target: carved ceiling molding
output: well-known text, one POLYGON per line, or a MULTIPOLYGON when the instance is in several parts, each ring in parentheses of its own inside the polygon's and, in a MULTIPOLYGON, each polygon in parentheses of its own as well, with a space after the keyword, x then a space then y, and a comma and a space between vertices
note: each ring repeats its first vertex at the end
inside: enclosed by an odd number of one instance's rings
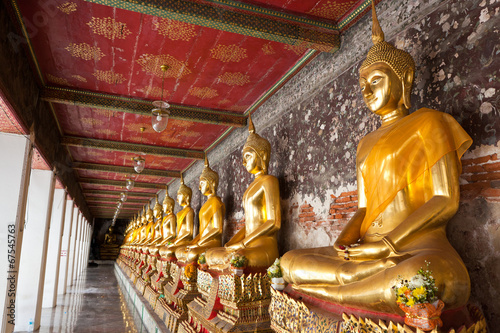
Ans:
MULTIPOLYGON (((87 202, 90 206, 93 203, 106 202, 110 202, 117 203, 119 200, 119 198, 101 197, 89 197, 87 198, 87 202)), ((137 204, 144 205, 148 203, 150 199, 141 199, 143 200, 135 199, 127 199, 125 203, 123 204, 137 204)))
POLYGON ((174 148, 165 147, 150 145, 138 144, 96 139, 68 136, 64 136, 61 140, 61 145, 87 148, 134 153, 142 153, 148 155, 154 155, 166 157, 186 158, 191 159, 197 159, 202 160, 206 154, 202 151, 174 148))
POLYGON ((291 45, 296 45, 325 52, 336 52, 340 46, 340 40, 338 26, 322 20, 316 20, 290 14, 284 11, 278 11, 245 4, 238 4, 239 8, 233 7, 237 3, 233 1, 220 1, 210 4, 184 0, 172 0, 168 1, 158 0, 143 0, 139 2, 132 0, 85 0, 90 2, 169 19, 239 34, 283 43, 291 45))
MULTIPOLYGON (((93 184, 101 185, 118 186, 123 186, 125 183, 125 181, 109 180, 103 179, 85 178, 81 178, 79 179, 80 183, 93 184)), ((153 189, 164 189, 166 185, 162 184, 145 183, 141 182, 135 182, 134 187, 138 188, 153 189)), ((151 194, 151 198, 155 196, 155 194, 151 194)))
MULTIPOLYGON (((90 163, 78 162, 74 162, 72 165, 73 169, 80 170, 87 170, 109 172, 118 173, 132 175, 130 174, 135 174, 134 167, 128 167, 111 165, 90 163)), ((175 178, 180 178, 180 171, 147 169, 144 169, 141 173, 141 175, 146 176, 153 176, 175 178)))
MULTIPOLYGON (((144 100, 133 98, 85 91, 65 88, 50 87, 43 88, 41 96, 42 100, 49 102, 70 105, 75 105, 93 108, 109 110, 150 116, 152 108, 152 101, 144 100)), ((174 119, 233 127, 245 127, 247 121, 245 116, 233 113, 193 107, 171 104, 169 109, 170 113, 170 118, 174 119)))

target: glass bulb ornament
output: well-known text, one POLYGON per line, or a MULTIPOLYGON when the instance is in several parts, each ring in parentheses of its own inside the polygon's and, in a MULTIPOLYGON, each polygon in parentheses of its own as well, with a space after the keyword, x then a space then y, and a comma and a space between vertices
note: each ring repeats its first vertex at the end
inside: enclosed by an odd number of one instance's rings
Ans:
POLYGON ((126 186, 125 186, 128 191, 132 190, 134 187, 135 182, 131 179, 127 179, 126 182, 126 186))
POLYGON ((120 199, 123 203, 124 202, 127 200, 127 194, 124 192, 123 191, 120 195, 120 199))
POLYGON ((137 156, 133 158, 133 160, 134 168, 135 172, 140 173, 144 170, 145 166, 145 159, 140 156, 137 156))
POLYGON ((121 209, 123 205, 123 202, 122 201, 118 201, 117 206, 117 210, 121 209))
POLYGON ((170 106, 167 102, 163 101, 154 101, 153 104, 155 107, 152 111, 152 126, 155 131, 159 133, 166 129, 166 128, 168 124, 168 120, 170 115, 170 111, 167 110, 170 106))

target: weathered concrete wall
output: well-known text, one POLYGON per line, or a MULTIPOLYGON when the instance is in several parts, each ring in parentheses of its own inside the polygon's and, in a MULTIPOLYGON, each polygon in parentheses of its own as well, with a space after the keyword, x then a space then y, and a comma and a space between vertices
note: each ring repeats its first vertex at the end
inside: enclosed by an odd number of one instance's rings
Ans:
MULTIPOLYGON (((449 224, 449 238, 468 266, 472 282, 472 300, 481 304, 492 329, 500 326, 500 311, 498 304, 500 293, 500 200, 499 185, 500 174, 494 154, 499 151, 500 131, 500 55, 500 0, 385 0, 377 7, 381 24, 389 41, 411 53, 418 65, 412 99, 413 110, 428 107, 452 114, 475 141, 464 161, 464 174, 461 179, 464 196, 459 212, 449 224), (475 168, 480 163, 482 170, 475 168)), ((342 49, 334 55, 322 53, 255 112, 253 118, 258 133, 269 140, 273 148, 270 172, 279 179, 282 202, 282 229, 280 233, 280 250, 283 254, 290 249, 332 245, 357 203, 355 171, 356 148, 360 139, 379 125, 379 120, 368 111, 363 102, 358 85, 358 68, 370 45, 371 19, 367 16, 344 35, 342 49)), ((243 225, 242 196, 252 179, 241 164, 241 149, 247 137, 246 129, 234 130, 225 141, 208 154, 211 165, 220 175, 219 193, 226 205, 225 242, 243 225)), ((185 174, 186 183, 194 190, 193 206, 196 212, 204 201, 197 190, 202 165, 200 161, 185 174)), ((178 187, 178 181, 171 186, 171 193, 175 193, 178 187)))

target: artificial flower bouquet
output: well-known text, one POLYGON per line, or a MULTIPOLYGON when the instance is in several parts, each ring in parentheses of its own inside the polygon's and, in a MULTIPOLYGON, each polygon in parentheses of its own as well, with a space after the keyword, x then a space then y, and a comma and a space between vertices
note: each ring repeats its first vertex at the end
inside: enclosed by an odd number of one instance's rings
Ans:
POLYGON ((244 255, 234 254, 230 260, 231 268, 234 274, 239 276, 243 275, 244 268, 245 268, 248 262, 247 258, 244 255))
POLYGON ((201 270, 206 271, 208 269, 208 265, 206 261, 206 255, 207 254, 203 253, 199 255, 198 259, 198 263, 201 270))
POLYGON ((280 264, 280 260, 278 257, 271 266, 267 269, 267 273, 272 282, 271 285, 275 290, 282 290, 285 288, 285 284, 282 273, 280 264))
POLYGON ((430 263, 427 263, 427 267, 424 271, 423 267, 412 277, 409 280, 398 277, 398 281, 392 288, 396 296, 398 305, 405 313, 405 323, 410 326, 422 329, 426 331, 431 330, 437 327, 441 327, 443 323, 440 318, 441 312, 444 306, 443 302, 437 298, 437 294, 438 288, 436 287, 435 280, 432 275, 432 271, 429 268, 430 263))

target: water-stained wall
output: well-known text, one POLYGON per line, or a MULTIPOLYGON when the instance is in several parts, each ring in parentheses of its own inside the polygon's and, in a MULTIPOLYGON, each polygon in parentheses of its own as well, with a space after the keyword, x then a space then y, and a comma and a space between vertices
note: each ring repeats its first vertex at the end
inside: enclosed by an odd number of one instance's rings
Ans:
MULTIPOLYGON (((449 222, 448 233, 450 240, 462 257, 470 272, 472 283, 472 301, 480 303, 491 328, 500 327, 500 311, 497 301, 500 297, 500 166, 498 159, 500 134, 500 0, 385 0, 377 7, 381 24, 389 41, 411 53, 418 65, 412 97, 413 110, 428 107, 452 114, 473 139, 474 143, 464 158, 464 174, 461 178, 462 198, 459 213, 449 222)), ((291 249, 332 245, 355 208, 357 200, 355 169, 356 148, 360 139, 379 125, 379 120, 368 111, 363 102, 358 85, 358 69, 371 44, 371 20, 368 15, 344 35, 341 50, 335 54, 320 54, 276 94, 257 110, 253 117, 257 132, 268 139, 273 146, 270 173, 279 178, 283 219, 280 234, 280 250, 282 254, 291 249)), ((248 134, 246 129, 239 129, 232 132, 226 140, 208 154, 212 168, 218 172, 220 177, 219 193, 226 205, 225 242, 244 224, 244 215, 241 203, 244 191, 253 179, 242 166, 241 149, 248 134)), ((200 161, 185 174, 186 183, 194 189, 193 206, 196 212, 204 201, 197 190, 202 166, 200 161)), ((177 182, 172 185, 172 194, 179 188, 177 182)))

